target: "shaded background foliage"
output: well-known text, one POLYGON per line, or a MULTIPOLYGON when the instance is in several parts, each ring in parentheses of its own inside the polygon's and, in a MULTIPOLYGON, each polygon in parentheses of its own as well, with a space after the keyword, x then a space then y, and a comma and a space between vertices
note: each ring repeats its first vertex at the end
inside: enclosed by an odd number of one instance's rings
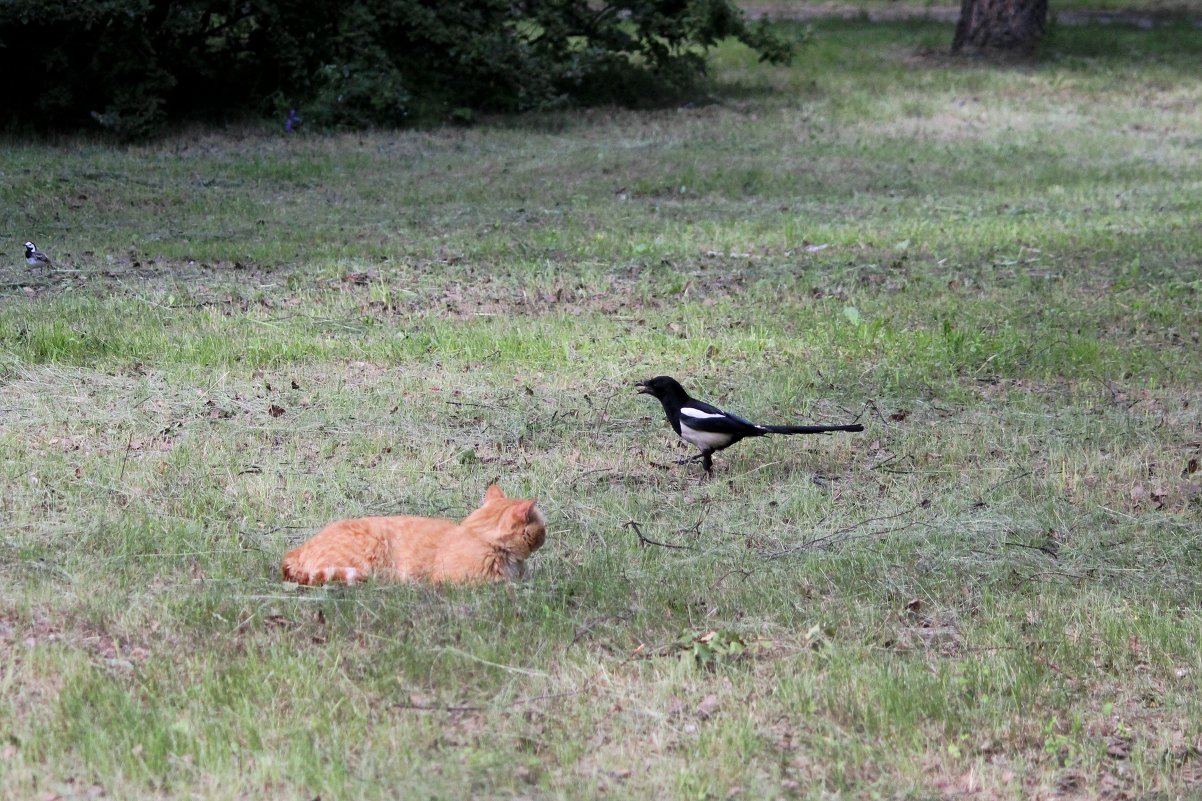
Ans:
POLYGON ((749 25, 731 0, 639 0, 599 4, 576 0, 358 0, 348 3, 325 0, 109 0, 69 4, 52 0, 11 0, 0 5, 0 71, 22 77, 23 102, 6 104, 3 116, 6 127, 69 128, 98 125, 124 136, 144 136, 173 118, 279 113, 298 107, 313 124, 354 127, 469 116, 478 111, 507 112, 604 102, 638 103, 689 87, 705 72, 704 50, 725 37, 738 38, 771 62, 787 60, 791 46, 761 24, 749 25))

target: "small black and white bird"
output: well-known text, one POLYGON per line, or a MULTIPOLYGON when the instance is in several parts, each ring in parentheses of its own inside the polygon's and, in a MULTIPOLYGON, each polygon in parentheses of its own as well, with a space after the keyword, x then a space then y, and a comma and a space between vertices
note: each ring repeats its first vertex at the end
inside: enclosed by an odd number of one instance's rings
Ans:
POLYGON ((24 243, 25 249, 25 257, 27 264, 31 267, 48 268, 52 268, 52 263, 49 257, 37 248, 33 242, 28 241, 24 243))
POLYGON ((712 454, 731 446, 744 438, 764 436, 770 434, 816 434, 840 431, 855 432, 862 431, 864 426, 857 424, 826 426, 775 425, 759 425, 700 400, 693 399, 676 380, 668 376, 658 376, 637 384, 639 394, 651 394, 660 401, 672 428, 681 438, 697 447, 701 452, 692 459, 701 459, 706 473, 712 475, 713 469, 712 454))

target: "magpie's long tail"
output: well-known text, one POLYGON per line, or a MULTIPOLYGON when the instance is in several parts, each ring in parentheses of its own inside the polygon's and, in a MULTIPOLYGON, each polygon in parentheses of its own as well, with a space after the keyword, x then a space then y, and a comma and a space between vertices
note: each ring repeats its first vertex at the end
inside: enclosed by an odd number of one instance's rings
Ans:
POLYGON ((796 434, 817 434, 833 432, 856 432, 863 431, 863 426, 859 424, 849 424, 847 425, 821 426, 792 426, 788 425, 770 426, 762 426, 768 433, 789 435, 796 434))

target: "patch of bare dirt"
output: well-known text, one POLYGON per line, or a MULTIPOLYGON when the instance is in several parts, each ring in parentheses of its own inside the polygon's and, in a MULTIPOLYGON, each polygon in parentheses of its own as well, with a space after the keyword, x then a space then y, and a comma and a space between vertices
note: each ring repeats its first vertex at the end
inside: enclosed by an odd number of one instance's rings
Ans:
POLYGON ((128 670, 149 657, 150 653, 147 648, 116 636, 96 625, 87 621, 57 620, 41 614, 37 615, 31 620, 23 620, 11 613, 0 613, 0 646, 7 651, 12 648, 19 656, 22 650, 56 644, 86 652, 92 659, 112 669, 128 670))
POLYGON ((917 597, 907 603, 904 609, 897 616, 897 625, 884 643, 885 647, 901 652, 914 651, 931 653, 947 657, 955 656, 963 652, 963 635, 953 615, 934 613, 917 597))
MULTIPOLYGON (((77 257, 65 252, 61 257, 61 266, 45 272, 36 272, 24 269, 0 271, 0 295, 15 290, 30 298, 90 289, 121 293, 130 283, 142 284, 170 279, 202 284, 206 281, 215 281, 225 284, 236 282, 242 286, 263 284, 274 277, 274 268, 240 262, 206 262, 146 258, 133 253, 103 259, 89 250, 77 257)), ((222 302, 214 299, 213 304, 222 302)))

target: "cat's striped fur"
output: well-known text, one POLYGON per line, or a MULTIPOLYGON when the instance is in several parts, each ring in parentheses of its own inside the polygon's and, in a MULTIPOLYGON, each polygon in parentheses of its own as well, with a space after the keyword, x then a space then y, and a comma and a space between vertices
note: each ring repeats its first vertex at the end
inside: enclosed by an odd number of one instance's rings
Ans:
POLYGON ((458 524, 449 520, 408 516, 355 518, 334 522, 283 557, 283 579, 303 584, 334 582, 355 583, 371 577, 388 580, 471 583, 520 579, 524 574, 524 561, 545 542, 545 519, 533 499, 508 499, 497 485, 489 486, 482 506, 458 524))

